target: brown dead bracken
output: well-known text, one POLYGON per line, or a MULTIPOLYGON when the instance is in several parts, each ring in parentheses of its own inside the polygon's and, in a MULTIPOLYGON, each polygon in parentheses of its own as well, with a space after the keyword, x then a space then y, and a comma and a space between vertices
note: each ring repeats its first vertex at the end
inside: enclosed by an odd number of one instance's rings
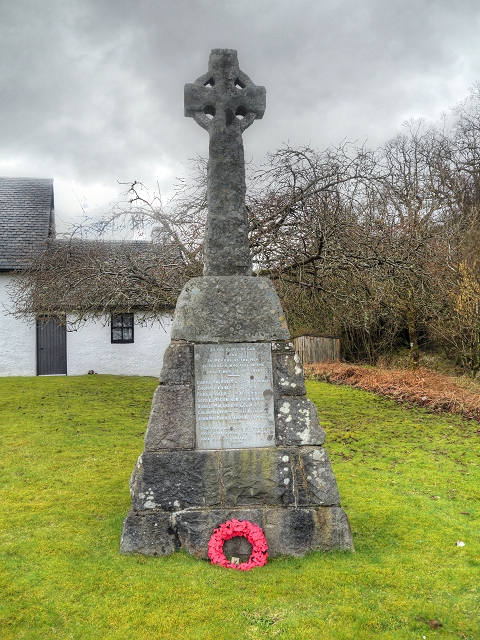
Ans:
POLYGON ((316 379, 356 387, 391 398, 401 403, 415 404, 437 412, 448 412, 460 415, 480 422, 480 394, 462 388, 450 377, 422 368, 413 371, 400 369, 379 369, 344 363, 321 363, 305 365, 305 373, 316 379))

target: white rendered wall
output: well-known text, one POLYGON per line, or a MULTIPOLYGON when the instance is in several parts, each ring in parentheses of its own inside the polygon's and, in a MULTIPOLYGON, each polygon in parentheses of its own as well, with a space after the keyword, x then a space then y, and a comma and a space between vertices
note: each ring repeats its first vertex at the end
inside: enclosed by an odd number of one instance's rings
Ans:
POLYGON ((0 273, 0 376, 36 376, 36 328, 35 321, 19 320, 7 313, 7 309, 11 308, 11 302, 6 287, 7 283, 13 278, 19 276, 6 273, 0 273))
POLYGON ((135 317, 134 332, 134 343, 120 344, 111 343, 110 317, 105 324, 100 320, 95 322, 90 321, 76 331, 67 331, 67 375, 86 375, 90 369, 99 374, 151 376, 158 377, 161 370, 164 352, 170 341, 171 319, 166 315, 161 322, 148 323, 142 326, 135 317))
MULTIPOLYGON (((111 344, 110 319, 105 324, 101 321, 87 323, 77 331, 67 332, 67 375, 85 375, 90 370, 100 373, 123 375, 159 376, 162 364, 164 352, 170 341, 171 318, 165 316, 162 321, 142 326, 136 319, 134 329, 134 344, 111 344)), ((6 286, 11 279, 20 276, 7 273, 0 273, 0 376, 36 376, 36 326, 34 321, 19 320, 6 312, 12 305, 6 286)))

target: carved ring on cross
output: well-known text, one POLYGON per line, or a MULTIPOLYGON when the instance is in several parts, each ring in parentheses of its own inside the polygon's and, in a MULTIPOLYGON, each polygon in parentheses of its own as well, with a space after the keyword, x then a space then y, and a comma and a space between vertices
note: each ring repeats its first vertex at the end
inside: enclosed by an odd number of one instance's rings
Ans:
POLYGON ((186 84, 184 94, 185 116, 194 118, 197 123, 211 134, 219 124, 221 128, 234 126, 241 133, 251 125, 255 119, 261 119, 265 111, 266 103, 266 92, 265 87, 255 85, 246 74, 240 70, 236 51, 228 49, 212 49, 209 59, 208 72, 200 77, 193 83, 186 84))

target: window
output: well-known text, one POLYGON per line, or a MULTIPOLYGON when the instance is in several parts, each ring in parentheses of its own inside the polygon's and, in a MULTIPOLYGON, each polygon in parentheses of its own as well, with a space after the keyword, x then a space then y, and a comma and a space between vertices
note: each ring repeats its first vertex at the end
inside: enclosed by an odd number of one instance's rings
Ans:
POLYGON ((128 314, 111 315, 111 343, 134 343, 134 317, 133 313, 126 313, 128 314))

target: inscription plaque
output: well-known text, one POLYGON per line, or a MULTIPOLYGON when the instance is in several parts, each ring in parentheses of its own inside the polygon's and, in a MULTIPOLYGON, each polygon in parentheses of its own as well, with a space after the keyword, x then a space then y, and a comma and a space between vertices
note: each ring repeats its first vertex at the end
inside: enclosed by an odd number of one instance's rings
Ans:
POLYGON ((232 344, 198 344, 194 345, 195 363, 195 389, 196 435, 198 449, 217 449, 266 447, 275 445, 275 435, 271 343, 234 343, 232 344))

